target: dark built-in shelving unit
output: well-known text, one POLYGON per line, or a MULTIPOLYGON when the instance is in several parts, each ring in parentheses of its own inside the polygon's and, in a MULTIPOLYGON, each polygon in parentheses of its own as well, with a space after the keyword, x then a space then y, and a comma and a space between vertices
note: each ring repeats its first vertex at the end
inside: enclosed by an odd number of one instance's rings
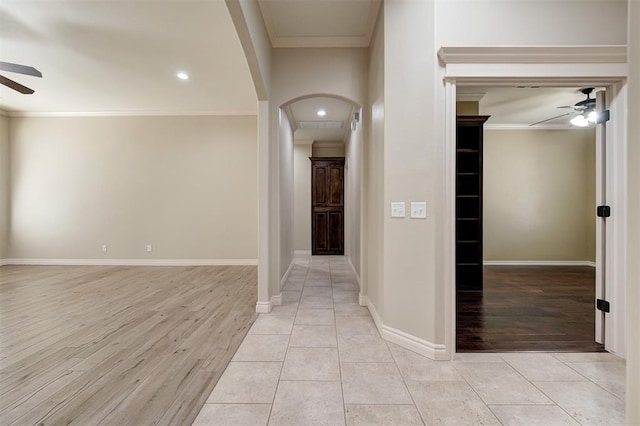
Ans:
POLYGON ((483 287, 482 217, 482 183, 483 141, 483 125, 490 116, 457 116, 456 157, 456 289, 481 291, 483 287))

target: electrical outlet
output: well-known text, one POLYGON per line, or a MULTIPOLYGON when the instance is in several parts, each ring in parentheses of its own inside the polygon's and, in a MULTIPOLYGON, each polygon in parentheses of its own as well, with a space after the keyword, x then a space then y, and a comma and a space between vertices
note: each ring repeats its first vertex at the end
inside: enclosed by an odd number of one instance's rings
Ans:
POLYGON ((102 252, 106 253, 108 250, 108 246, 105 244, 103 244, 102 247, 102 252))
POLYGON ((146 247, 146 251, 150 253, 151 251, 152 253, 152 246, 151 244, 147 244, 146 247))

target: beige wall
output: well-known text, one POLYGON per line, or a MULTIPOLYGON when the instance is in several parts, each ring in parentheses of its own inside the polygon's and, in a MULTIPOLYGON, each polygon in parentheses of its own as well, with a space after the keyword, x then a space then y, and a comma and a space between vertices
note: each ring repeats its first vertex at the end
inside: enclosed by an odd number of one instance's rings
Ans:
POLYGON ((295 239, 294 249, 301 251, 311 251, 311 163, 309 159, 312 155, 312 141, 303 143, 296 143, 294 147, 294 226, 295 239))
POLYGON ((520 0, 516 1, 494 0, 436 0, 438 41, 444 46, 557 45, 620 45, 626 43, 626 0, 592 0, 578 3, 572 0, 520 0), (598 31, 584 32, 584 22, 599 22, 598 31), (576 13, 579 3, 579 14, 576 13))
POLYGON ((364 229, 362 291, 380 315, 384 316, 384 289, 383 285, 384 257, 384 242, 383 223, 385 210, 384 205, 384 169, 383 165, 384 147, 384 114, 385 110, 384 97, 384 3, 371 42, 369 63, 368 112, 365 123, 368 123, 368 139, 364 146, 364 206, 365 210, 363 228, 364 229))
POLYGON ((442 304, 436 297, 437 248, 434 241, 439 230, 436 197, 441 185, 437 171, 442 162, 438 157, 440 139, 434 138, 433 130, 436 125, 433 115, 436 80, 434 75, 437 63, 433 25, 435 8, 433 2, 418 2, 411 0, 398 0, 385 3, 384 12, 384 160, 384 202, 383 206, 384 228, 384 324, 429 342, 437 342, 436 329, 441 326, 436 321, 437 306, 442 304), (390 218, 390 203, 396 201, 427 201, 427 220, 390 218))
POLYGON ((280 222, 280 267, 279 273, 282 278, 287 271, 294 257, 294 229, 291 225, 294 220, 294 159, 293 130, 287 114, 281 109, 279 131, 279 172, 280 214, 279 218, 280 222))
POLYGON ((595 130, 484 130, 483 207, 484 259, 490 261, 595 261, 595 130))
POLYGON ((628 127, 627 166, 628 175, 627 200, 628 205, 627 228, 627 245, 626 256, 627 262, 626 303, 627 371, 626 403, 627 425, 636 425, 640 424, 640 390, 640 336, 638 332, 640 326, 640 261, 640 205, 640 120, 636 119, 640 116, 640 1, 629 1, 628 48, 629 60, 628 99, 628 127))
POLYGON ((79 259, 255 259, 257 238, 256 175, 256 117, 203 117, 11 118, 12 229, 10 243, 10 258, 79 259), (153 244, 153 253, 145 252, 145 244, 153 244), (109 253, 101 253, 101 244, 108 244, 109 253))
POLYGON ((361 276, 361 224, 362 188, 363 136, 363 127, 361 123, 358 123, 355 131, 350 131, 348 135, 345 147, 345 225, 346 229, 345 238, 345 253, 349 258, 359 277, 361 276))
POLYGON ((345 157, 345 145, 341 144, 340 146, 319 146, 314 143, 312 151, 312 155, 315 157, 345 157))
MULTIPOLYGON (((367 74, 367 50, 360 48, 326 48, 322 49, 301 48, 297 49, 273 49, 271 76, 272 89, 270 101, 270 168, 272 175, 285 173, 291 176, 291 181, 278 179, 270 184, 272 208, 270 212, 274 217, 271 223, 272 229, 276 229, 276 239, 282 232, 282 226, 285 222, 290 227, 294 209, 293 203, 287 201, 287 191, 293 194, 293 161, 286 160, 282 151, 293 152, 292 141, 290 143, 282 137, 279 116, 280 108, 291 101, 311 95, 326 95, 344 98, 363 106, 366 100, 367 74), (286 217, 290 218, 289 222, 283 221, 286 217)), ((277 253, 277 258, 272 259, 269 280, 269 293, 272 297, 280 292, 279 285, 282 276, 282 267, 287 260, 286 256, 294 247, 293 239, 284 240, 279 237, 280 247, 276 249, 272 247, 273 253, 277 253), (290 240, 290 247, 282 247, 283 243, 287 244, 290 240)))
POLYGON ((10 174, 9 151, 9 118, 0 114, 0 259, 7 258, 8 250, 10 211, 10 174))
POLYGON ((468 102, 456 102, 456 111, 457 115, 479 115, 479 102, 468 102))

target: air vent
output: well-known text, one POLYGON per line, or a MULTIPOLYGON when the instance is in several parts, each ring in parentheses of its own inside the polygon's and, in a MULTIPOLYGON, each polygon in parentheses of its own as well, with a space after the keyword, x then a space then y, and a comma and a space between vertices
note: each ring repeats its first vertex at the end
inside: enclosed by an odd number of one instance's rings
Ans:
POLYGON ((298 121, 299 128, 322 129, 341 129, 344 125, 344 121, 298 121))

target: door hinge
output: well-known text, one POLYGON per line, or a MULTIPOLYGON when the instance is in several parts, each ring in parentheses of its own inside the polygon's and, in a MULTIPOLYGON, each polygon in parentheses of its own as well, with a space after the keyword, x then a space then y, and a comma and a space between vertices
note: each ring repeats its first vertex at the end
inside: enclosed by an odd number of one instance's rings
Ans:
POLYGON ((610 217, 611 215, 611 210, 610 206, 602 205, 604 206, 598 206, 597 209, 597 216, 600 217, 610 217))
POLYGON ((601 124, 606 122, 610 120, 610 111, 608 110, 602 110, 604 111, 597 112, 596 119, 596 124, 601 124))
POLYGON ((610 304, 608 301, 601 299, 597 299, 597 303, 596 305, 597 309, 606 313, 609 313, 610 311, 610 304))

